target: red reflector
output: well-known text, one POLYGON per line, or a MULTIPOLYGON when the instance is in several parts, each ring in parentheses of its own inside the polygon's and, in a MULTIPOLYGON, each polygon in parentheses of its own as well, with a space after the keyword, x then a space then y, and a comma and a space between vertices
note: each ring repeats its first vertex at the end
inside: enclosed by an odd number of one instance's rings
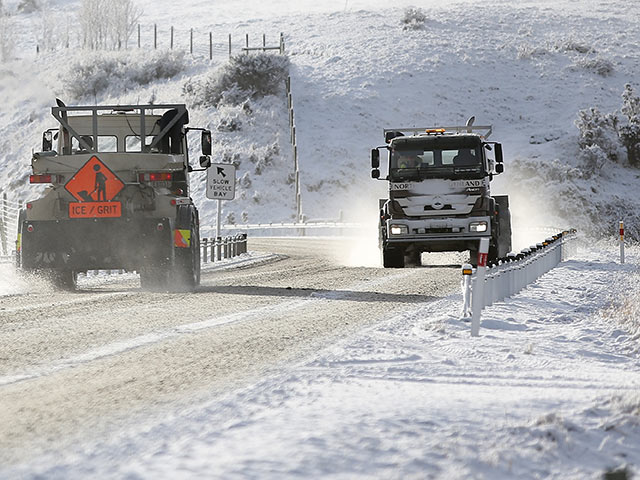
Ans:
POLYGON ((168 181, 172 180, 172 173, 154 172, 156 173, 139 173, 139 182, 162 181, 168 181))
POLYGON ((161 223, 158 223, 157 226, 157 230, 159 231, 163 231, 164 227, 165 226, 161 223))
POLYGON ((33 204, 31 203, 27 203, 26 206, 27 209, 31 209, 33 208, 33 204))
POLYGON ((172 206, 175 206, 177 203, 175 199, 172 199, 170 202, 172 206))
POLYGON ((36 184, 41 183, 52 183, 53 176, 51 174, 47 174, 45 175, 42 174, 38 175, 30 175, 30 183, 36 184))
POLYGON ((29 224, 27 227, 27 231, 29 232, 33 232, 34 230, 34 229, 33 225, 29 224))

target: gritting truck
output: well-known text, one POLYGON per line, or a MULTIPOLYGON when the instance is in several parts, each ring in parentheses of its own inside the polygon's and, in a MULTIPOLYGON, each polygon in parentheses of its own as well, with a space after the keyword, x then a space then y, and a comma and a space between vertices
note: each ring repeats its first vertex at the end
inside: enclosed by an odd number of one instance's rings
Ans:
POLYGON ((29 201, 20 213, 16 249, 18 266, 22 271, 44 274, 60 288, 75 289, 78 272, 102 269, 121 269, 140 272, 141 287, 156 290, 192 290, 200 283, 199 214, 190 196, 188 176, 189 172, 206 170, 211 164, 211 133, 208 129, 187 127, 189 117, 185 104, 96 106, 67 106, 58 99, 51 113, 60 125, 43 132, 42 150, 32 155, 30 183, 48 185, 39 199, 29 201), (194 169, 189 163, 187 133, 192 130, 201 131, 200 168, 194 169))
POLYGON ((465 126, 417 128, 396 128, 383 130, 386 145, 371 149, 372 178, 380 179, 380 149, 388 150, 388 176, 381 179, 389 181, 389 197, 380 201, 379 243, 384 268, 400 268, 419 265, 422 252, 469 251, 471 263, 476 264, 480 238, 489 238, 489 261, 504 257, 511 249, 511 225, 508 195, 490 195, 490 183, 494 175, 504 172, 502 144, 487 140, 492 131, 492 126, 473 126, 473 116, 465 126), (487 155, 493 150, 493 159, 487 155))

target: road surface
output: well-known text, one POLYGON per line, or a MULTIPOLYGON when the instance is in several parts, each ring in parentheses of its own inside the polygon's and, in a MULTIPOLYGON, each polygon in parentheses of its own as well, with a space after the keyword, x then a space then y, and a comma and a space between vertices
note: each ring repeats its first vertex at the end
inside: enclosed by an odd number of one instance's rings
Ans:
POLYGON ((451 294, 459 289, 459 271, 452 268, 389 269, 342 266, 334 259, 347 240, 302 238, 250 240, 249 251, 270 253, 260 261, 224 269, 208 269, 203 273, 202 284, 194 294, 158 293, 142 291, 134 274, 112 277, 104 281, 85 279, 77 292, 56 292, 40 281, 32 280, 23 292, 0 296, 0 463, 7 465, 23 461, 35 454, 56 452, 75 442, 125 427, 131 422, 162 415, 164 411, 243 387, 293 362, 297 362, 330 343, 423 302, 451 294))

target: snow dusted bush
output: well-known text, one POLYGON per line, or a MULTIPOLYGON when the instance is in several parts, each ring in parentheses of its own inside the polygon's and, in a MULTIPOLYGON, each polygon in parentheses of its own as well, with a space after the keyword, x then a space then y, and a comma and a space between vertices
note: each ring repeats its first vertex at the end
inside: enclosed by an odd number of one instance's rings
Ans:
POLYGON ((620 160, 619 153, 619 147, 620 143, 617 128, 618 124, 618 120, 615 114, 603 114, 595 107, 585 110, 578 111, 578 117, 575 124, 579 131, 579 139, 578 143, 581 150, 585 150, 596 151, 593 147, 597 147, 602 152, 611 160, 616 162, 620 160))
POLYGON ((575 66, 597 74, 604 77, 612 75, 614 70, 614 66, 612 62, 608 60, 601 57, 595 57, 597 58, 580 59, 575 62, 575 66))
POLYGON ((578 118, 575 123, 579 131, 579 138, 578 142, 581 152, 581 156, 587 165, 594 166, 598 164, 602 166, 603 157, 615 162, 622 163, 626 160, 632 167, 640 167, 640 98, 636 96, 630 84, 626 84, 622 95, 623 101, 621 111, 626 120, 626 124, 621 124, 616 113, 603 114, 596 108, 592 108, 578 112, 578 118))
POLYGON ((39 0, 21 0, 17 6, 17 11, 20 13, 26 13, 24 14, 32 13, 41 9, 42 6, 39 0))
POLYGON ((82 0, 78 17, 84 46, 93 49, 117 49, 126 47, 131 36, 143 12, 132 0, 82 0))
POLYGON ((179 52, 160 52, 152 54, 144 53, 113 53, 88 54, 73 63, 61 78, 65 91, 75 99, 102 94, 109 90, 120 93, 140 86, 149 84, 157 80, 171 78, 184 70, 186 66, 184 54, 179 52))
POLYGON ((623 105, 621 111, 627 120, 627 124, 622 126, 619 131, 621 141, 627 151, 627 155, 629 164, 636 167, 640 166, 640 98, 634 95, 634 91, 630 84, 626 84, 622 95, 623 99, 623 105))
POLYGON ((404 10, 404 14, 401 20, 404 30, 416 30, 423 29, 426 21, 427 17, 425 13, 421 8, 415 7, 409 7, 404 10))
POLYGON ((240 55, 231 58, 228 63, 218 69, 208 78, 203 82, 193 81, 187 82, 184 87, 184 91, 196 105, 215 106, 222 104, 239 105, 249 99, 255 99, 277 94, 281 92, 288 74, 290 62, 287 56, 259 53, 252 55, 240 55))

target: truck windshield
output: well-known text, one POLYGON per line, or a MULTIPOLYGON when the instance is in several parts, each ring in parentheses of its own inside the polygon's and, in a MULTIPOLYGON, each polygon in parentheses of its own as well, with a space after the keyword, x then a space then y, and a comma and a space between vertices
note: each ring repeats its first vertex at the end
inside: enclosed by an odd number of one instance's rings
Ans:
POLYGON ((462 148, 432 149, 421 148, 415 145, 407 145, 400 148, 392 150, 390 157, 390 176, 392 181, 417 180, 429 178, 482 178, 484 174, 481 153, 481 147, 462 148))

